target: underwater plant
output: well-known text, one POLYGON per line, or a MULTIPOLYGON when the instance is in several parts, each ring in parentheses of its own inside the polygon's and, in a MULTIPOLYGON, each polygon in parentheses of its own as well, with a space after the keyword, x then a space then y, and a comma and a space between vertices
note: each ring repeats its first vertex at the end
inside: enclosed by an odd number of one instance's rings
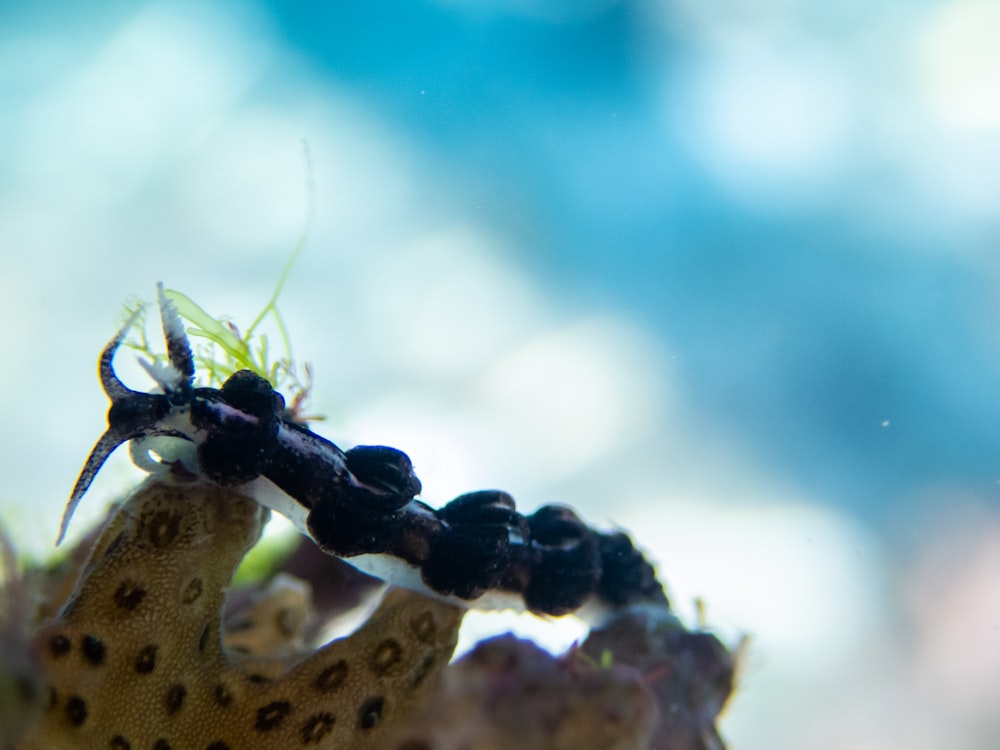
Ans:
MULTIPOLYGON (((510 495, 499 490, 471 491, 436 509, 419 499, 422 487, 405 452, 386 446, 358 446, 344 450, 312 430, 277 390, 284 383, 297 387, 287 334, 275 307, 281 284, 265 310, 243 336, 176 291, 157 290, 167 355, 144 365, 157 386, 151 393, 130 390, 115 375, 113 357, 142 313, 134 311, 99 356, 99 376, 110 403, 107 428, 93 448, 67 503, 60 539, 95 475, 113 449, 127 442, 134 462, 150 474, 55 570, 17 573, 9 561, 4 564, 0 688, 15 690, 20 709, 0 726, 0 741, 13 748, 134 748, 212 750, 284 747, 484 750, 504 747, 680 750, 723 747, 714 723, 732 691, 735 663, 727 648, 711 633, 689 631, 674 615, 654 568, 625 532, 595 530, 568 507, 548 505, 522 516, 510 495), (506 635, 486 642, 450 664, 463 614, 471 608, 518 608, 543 616, 584 616, 593 627, 585 642, 559 657, 506 635), (302 535, 299 551, 249 590, 230 587, 235 568, 257 541, 272 510, 288 517, 302 535), (325 643, 321 627, 379 593, 382 599, 356 632, 325 643), (259 323, 269 311, 278 320, 287 356, 274 360, 266 343, 252 343, 259 323), (195 353, 188 336, 200 336, 218 349, 195 353), (26 655, 18 662, 1 658, 10 652, 26 655)), ((135 347, 150 350, 143 332, 135 347)))

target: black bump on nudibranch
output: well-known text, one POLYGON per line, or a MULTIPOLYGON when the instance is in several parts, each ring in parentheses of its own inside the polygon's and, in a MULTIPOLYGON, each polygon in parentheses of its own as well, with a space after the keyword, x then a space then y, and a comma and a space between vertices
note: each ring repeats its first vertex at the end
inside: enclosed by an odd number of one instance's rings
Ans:
POLYGON ((559 506, 544 506, 527 519, 532 542, 541 559, 532 572, 531 579, 524 593, 525 601, 529 609, 557 616, 566 614, 580 607, 597 586, 601 574, 597 536, 571 509, 559 506))

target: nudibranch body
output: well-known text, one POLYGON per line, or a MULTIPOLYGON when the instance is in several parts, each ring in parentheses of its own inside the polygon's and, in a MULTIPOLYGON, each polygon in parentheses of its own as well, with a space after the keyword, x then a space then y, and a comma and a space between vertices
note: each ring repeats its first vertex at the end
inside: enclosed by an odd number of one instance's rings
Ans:
POLYGON ((168 357, 166 366, 143 365, 162 392, 145 393, 127 389, 114 372, 113 359, 131 324, 131 319, 106 346, 99 359, 99 376, 110 401, 107 429, 95 445, 72 492, 62 520, 60 541, 75 509, 107 457, 120 445, 129 441, 133 460, 143 470, 235 488, 283 515, 324 551, 389 582, 475 608, 524 608, 542 615, 561 615, 586 609, 598 613, 647 602, 667 610, 667 599, 653 569, 625 533, 594 531, 567 507, 548 505, 525 517, 517 512, 512 496, 500 490, 467 493, 436 509, 416 498, 422 487, 405 452, 387 446, 358 446, 345 451, 292 418, 283 399, 266 379, 246 369, 235 373, 220 388, 194 387, 194 359, 181 318, 160 284, 158 297, 168 357))

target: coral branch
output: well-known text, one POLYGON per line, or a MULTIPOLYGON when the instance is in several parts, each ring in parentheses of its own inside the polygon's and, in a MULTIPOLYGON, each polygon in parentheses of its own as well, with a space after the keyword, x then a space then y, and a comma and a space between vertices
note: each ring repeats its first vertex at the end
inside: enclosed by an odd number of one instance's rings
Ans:
POLYGON ((253 500, 211 485, 184 487, 148 480, 111 519, 94 547, 78 585, 57 618, 40 629, 34 641, 49 688, 48 707, 18 747, 22 750, 69 748, 214 748, 379 748, 388 730, 411 715, 450 658, 463 612, 457 608, 408 592, 393 590, 362 628, 352 635, 305 653, 246 656, 227 645, 221 624, 224 595, 236 565, 258 538, 268 512, 253 500))

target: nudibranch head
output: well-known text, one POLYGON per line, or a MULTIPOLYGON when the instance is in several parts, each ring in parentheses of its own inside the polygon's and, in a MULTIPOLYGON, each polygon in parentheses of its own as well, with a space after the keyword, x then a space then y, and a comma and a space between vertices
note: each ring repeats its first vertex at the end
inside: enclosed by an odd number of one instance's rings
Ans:
POLYGON ((191 440, 190 431, 185 429, 184 420, 169 420, 170 415, 184 410, 190 402, 193 391, 194 360, 184 327, 176 308, 166 296, 161 282, 158 286, 158 297, 169 362, 161 364, 139 361, 163 393, 158 394, 135 391, 125 386, 114 371, 113 358, 142 310, 135 311, 102 351, 99 360, 99 374, 102 386, 111 403, 108 414, 108 427, 93 447, 72 491, 62 518, 57 544, 61 543, 77 506, 106 460, 116 448, 126 442, 157 436, 191 440))
MULTIPOLYGON (((167 350, 166 362, 140 362, 158 387, 147 394, 127 388, 114 372, 113 359, 140 311, 134 312, 100 354, 99 371, 102 386, 111 403, 107 416, 108 426, 91 451, 75 485, 64 512, 58 541, 62 541, 73 513, 105 461, 117 447, 128 441, 134 463, 143 470, 186 480, 200 479, 217 486, 246 486, 263 504, 280 511, 309 537, 306 518, 317 505, 324 504, 327 518, 336 511, 349 515, 378 532, 391 525, 398 511, 422 490, 408 457, 399 450, 383 446, 359 446, 346 453, 334 444, 309 430, 262 373, 266 368, 246 357, 247 340, 213 334, 230 349, 238 349, 235 364, 254 364, 254 369, 235 369, 219 388, 194 386, 195 360, 178 308, 160 284, 157 292, 167 350)), ((204 320, 209 316, 188 300, 184 303, 204 320)))

